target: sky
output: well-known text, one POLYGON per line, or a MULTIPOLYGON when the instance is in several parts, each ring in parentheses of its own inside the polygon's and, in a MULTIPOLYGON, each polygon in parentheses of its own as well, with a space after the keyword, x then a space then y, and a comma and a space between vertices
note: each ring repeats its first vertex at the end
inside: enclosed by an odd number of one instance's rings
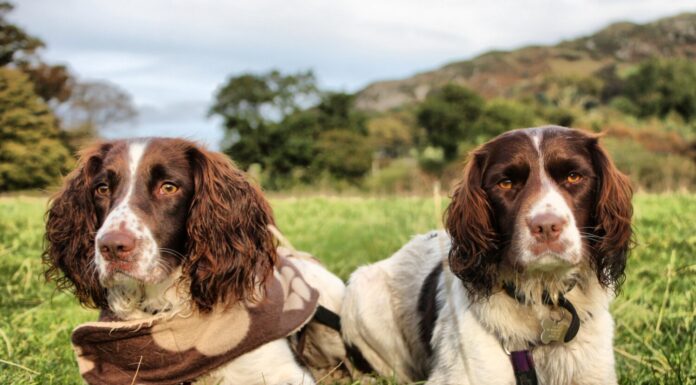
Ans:
POLYGON ((451 62, 470 58, 492 49, 512 49, 531 44, 551 44, 589 34, 615 21, 645 22, 687 11, 696 12, 696 1, 643 0, 315 0, 33 0, 13 0, 16 7, 9 19, 44 41, 48 47, 40 54, 48 62, 66 64, 80 80, 106 80, 119 86, 130 94, 138 111, 138 118, 129 125, 104 133, 108 137, 153 136, 180 136, 195 139, 217 149, 223 133, 219 119, 209 118, 207 112, 217 88, 229 78, 246 72, 262 73, 274 68, 286 73, 313 69, 321 88, 336 91, 355 92, 374 81, 401 78, 436 68, 451 62))

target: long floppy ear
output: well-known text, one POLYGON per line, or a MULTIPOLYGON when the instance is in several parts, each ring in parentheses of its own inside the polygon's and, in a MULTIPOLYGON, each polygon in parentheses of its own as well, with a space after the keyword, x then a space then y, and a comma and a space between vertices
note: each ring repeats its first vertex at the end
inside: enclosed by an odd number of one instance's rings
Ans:
POLYGON ((628 253, 633 244, 631 222, 633 210, 631 201, 632 195, 632 189, 629 179, 617 169, 608 155, 598 142, 598 137, 593 137, 589 144, 595 170, 598 177, 594 216, 594 233, 599 241, 593 244, 593 253, 592 260, 599 282, 604 286, 619 290, 624 278, 624 271, 628 253))
POLYGON ((97 216, 93 199, 90 177, 96 174, 102 164, 103 157, 112 145, 109 144, 97 144, 82 151, 77 167, 67 176, 61 189, 51 198, 46 216, 46 229, 44 247, 42 258, 46 266, 45 277, 48 281, 54 280, 58 287, 72 292, 85 307, 107 308, 106 292, 98 280, 98 273, 94 264, 94 237, 97 230, 97 216))
POLYGON ((241 300, 253 300, 257 298, 258 290, 272 273, 277 258, 275 240, 267 226, 274 223, 271 208, 259 189, 248 181, 240 170, 224 155, 193 147, 189 152, 194 172, 195 191, 191 203, 187 225, 188 243, 188 258, 183 267, 190 280, 191 296, 201 311, 210 311, 215 304, 241 300))
POLYGON ((477 297, 485 297, 490 294, 498 274, 497 267, 500 258, 496 247, 498 236, 493 224, 492 209, 486 193, 482 187, 482 177, 486 154, 479 148, 470 155, 462 178, 455 187, 451 202, 445 213, 445 227, 451 238, 452 244, 449 255, 449 263, 451 271, 459 278, 472 296, 477 297))

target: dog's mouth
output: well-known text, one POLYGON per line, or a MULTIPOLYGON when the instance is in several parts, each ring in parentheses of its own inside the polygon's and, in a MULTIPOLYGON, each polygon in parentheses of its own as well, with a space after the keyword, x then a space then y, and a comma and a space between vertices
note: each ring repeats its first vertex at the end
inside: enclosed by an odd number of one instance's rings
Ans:
POLYGON ((104 274, 100 274, 100 280, 103 286, 108 288, 126 283, 149 284, 156 284, 161 282, 167 278, 171 269, 166 269, 164 266, 156 265, 148 269, 141 268, 137 262, 122 263, 116 262, 109 262, 106 266, 104 274))
POLYGON ((576 264, 571 261, 565 254, 561 254, 554 251, 548 250, 538 255, 537 259, 529 263, 525 266, 525 270, 530 273, 555 273, 560 275, 573 268, 576 264))

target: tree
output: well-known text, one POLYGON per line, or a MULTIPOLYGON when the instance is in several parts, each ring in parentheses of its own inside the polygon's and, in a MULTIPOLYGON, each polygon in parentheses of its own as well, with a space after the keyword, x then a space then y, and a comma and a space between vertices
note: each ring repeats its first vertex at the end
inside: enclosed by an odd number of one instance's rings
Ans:
POLYGON ((27 76, 19 71, 3 67, 0 71, 0 192, 20 189, 43 188, 57 181, 62 174, 68 171, 71 156, 67 148, 59 139, 59 131, 55 123, 55 119, 46 105, 33 91, 33 87, 27 76))
POLYGON ((303 106, 313 102, 318 94, 314 74, 310 71, 287 75, 280 74, 276 69, 265 74, 244 74, 230 78, 216 93, 214 105, 209 110, 209 115, 218 115, 222 117, 226 128, 231 131, 235 130, 236 125, 243 121, 249 126, 254 128, 272 121, 280 121, 303 106))
POLYGON ((530 127, 534 124, 534 114, 530 107, 514 101, 498 99, 487 103, 482 113, 474 124, 472 130, 478 137, 477 142, 483 142, 489 139, 512 129, 530 127))
POLYGON ((367 127, 370 139, 372 144, 382 157, 395 158, 405 156, 413 145, 415 141, 414 129, 400 116, 396 114, 389 114, 372 118, 367 123, 367 127))
POLYGON ((457 157, 458 142, 465 140, 473 140, 475 136, 472 127, 483 111, 485 102, 481 96, 470 89, 451 84, 429 94, 417 113, 417 121, 426 131, 427 140, 429 145, 443 149, 445 161, 450 161, 457 157))
POLYGON ((318 154, 316 161, 318 169, 329 171, 332 175, 340 179, 355 180, 363 176, 370 170, 372 161, 372 150, 368 143, 367 137, 355 131, 344 129, 334 129, 322 133, 317 144, 318 154))
POLYGON ((0 4, 0 66, 5 66, 16 61, 16 54, 26 55, 31 55, 38 49, 44 46, 44 43, 39 39, 26 33, 24 30, 17 26, 8 22, 6 18, 7 14, 15 8, 11 3, 2 1, 0 4))
POLYGON ((321 93, 318 89, 311 71, 285 75, 275 71, 260 75, 244 74, 230 78, 217 92, 215 101, 210 110, 210 114, 222 116, 225 132, 223 151, 229 155, 244 169, 254 164, 261 165, 267 188, 280 188, 296 182, 309 183, 324 170, 336 177, 351 179, 368 172, 371 164, 371 148, 367 140, 366 116, 353 108, 354 96, 343 93, 321 93))
POLYGON ((106 130, 117 124, 131 121, 137 114, 130 95, 119 87, 110 83, 98 81, 78 83, 73 86, 71 94, 64 106, 59 107, 59 113, 66 129, 78 129, 87 130, 95 133, 106 130))
POLYGON ((647 61, 639 65, 637 71, 626 78, 624 89, 625 95, 635 106, 634 110, 640 117, 655 116, 663 118, 672 112, 679 114, 684 120, 689 121, 696 116, 696 63, 688 59, 657 59, 647 61))

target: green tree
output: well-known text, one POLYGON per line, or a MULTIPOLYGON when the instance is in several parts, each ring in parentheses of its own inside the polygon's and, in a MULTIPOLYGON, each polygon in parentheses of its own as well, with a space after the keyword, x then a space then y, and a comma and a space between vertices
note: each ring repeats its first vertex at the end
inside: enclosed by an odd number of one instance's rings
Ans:
POLYGON ((365 175, 371 169, 372 151, 366 136, 355 131, 344 129, 334 129, 322 133, 317 144, 318 155, 316 161, 316 163, 319 169, 328 171, 334 176, 340 179, 344 179, 355 180, 365 175))
MULTIPOLYGON (((225 136, 222 146, 223 151, 232 157, 241 167, 246 168, 255 163, 261 164, 268 172, 289 172, 294 158, 303 158, 296 154, 287 159, 282 152, 280 143, 286 143, 289 135, 279 122, 283 121, 293 114, 300 112, 302 107, 317 101, 318 95, 315 77, 311 71, 302 72, 286 75, 274 70, 264 74, 243 74, 229 78, 217 91, 214 102, 209 111, 210 115, 222 117, 225 136)), ((298 121, 307 122, 310 116, 296 116, 286 124, 303 136, 316 137, 298 121)), ((307 163, 305 159, 299 159, 298 164, 307 163)))
POLYGON ((44 46, 44 43, 36 37, 30 35, 21 28, 11 23, 7 19, 7 14, 14 10, 14 5, 4 1, 0 3, 0 66, 5 66, 16 61, 18 54, 26 56, 31 55, 38 49, 44 46))
POLYGON ((315 77, 312 71, 300 72, 295 74, 283 75, 277 69, 264 74, 244 74, 232 77, 216 92, 215 101, 209 112, 212 115, 217 115, 223 118, 226 128, 231 131, 235 130, 236 125, 244 121, 251 127, 257 127, 272 121, 280 121, 288 115, 316 100, 318 94, 315 77))
POLYGON ((396 158, 406 156, 416 140, 413 127, 400 115, 395 113, 390 114, 378 116, 368 120, 366 124, 371 142, 373 147, 379 152, 380 156, 388 158, 396 158))
POLYGON ((676 112, 688 122, 696 116, 696 63, 688 59, 656 59, 647 61, 639 65, 638 70, 626 78, 624 88, 625 96, 637 107, 632 110, 642 117, 655 115, 663 118, 672 112, 676 112))
POLYGON ((482 142, 507 131, 518 128, 531 127, 534 123, 535 116, 532 108, 521 103, 509 100, 498 99, 488 102, 482 113, 474 124, 472 129, 477 136, 477 142, 482 142))
POLYGON ((482 97, 470 89, 451 84, 429 94, 417 112, 418 123, 426 130, 426 136, 430 146, 442 148, 445 160, 450 161, 457 157, 458 142, 465 140, 473 140, 475 136, 473 125, 482 113, 485 103, 482 97))
POLYGON ((0 191, 37 188, 44 188, 58 181, 59 177, 67 171, 71 157, 69 151, 59 139, 59 131, 55 124, 55 119, 43 101, 34 93, 33 86, 26 75, 19 71, 3 67, 0 71, 0 191))

